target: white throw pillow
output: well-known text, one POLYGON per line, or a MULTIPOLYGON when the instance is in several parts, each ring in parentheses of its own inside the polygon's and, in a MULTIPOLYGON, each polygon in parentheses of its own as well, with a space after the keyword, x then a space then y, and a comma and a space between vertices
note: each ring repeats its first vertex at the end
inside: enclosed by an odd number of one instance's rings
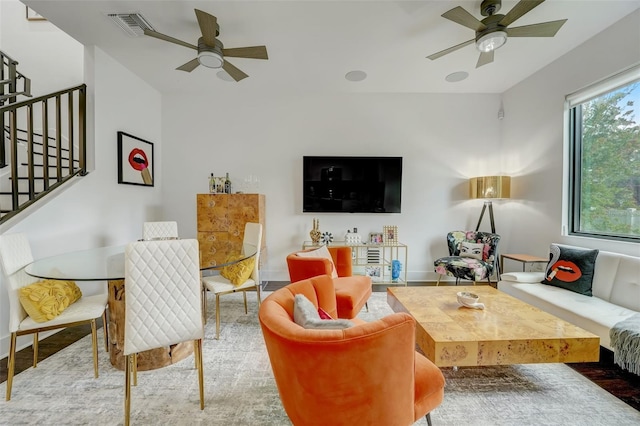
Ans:
POLYGON ((483 260, 483 254, 484 244, 480 243, 473 243, 464 241, 460 243, 460 257, 467 257, 474 258, 479 260, 483 260))
POLYGON ((318 310, 311 301, 301 294, 296 294, 294 300, 294 322, 306 329, 342 329, 350 327, 355 324, 349 320, 341 319, 332 320, 334 319, 325 320, 321 319, 318 310))
POLYGON ((507 273, 500 274, 500 280, 504 281, 524 283, 540 283, 544 278, 545 273, 541 272, 511 272, 507 273))
POLYGON ((329 260, 332 268, 331 273, 332 278, 338 278, 337 271, 331 255, 327 247, 324 245, 319 248, 311 251, 298 252, 297 255, 302 257, 324 258, 329 260))

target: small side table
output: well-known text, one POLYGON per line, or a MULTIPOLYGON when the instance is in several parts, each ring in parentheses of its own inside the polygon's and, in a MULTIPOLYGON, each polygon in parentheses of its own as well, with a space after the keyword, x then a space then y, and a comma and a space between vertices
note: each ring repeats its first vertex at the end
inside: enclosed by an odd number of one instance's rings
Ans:
POLYGON ((535 256, 526 254, 500 254, 500 264, 504 270, 504 259, 510 259, 522 263, 522 269, 524 273, 525 267, 527 263, 548 263, 549 259, 535 256))

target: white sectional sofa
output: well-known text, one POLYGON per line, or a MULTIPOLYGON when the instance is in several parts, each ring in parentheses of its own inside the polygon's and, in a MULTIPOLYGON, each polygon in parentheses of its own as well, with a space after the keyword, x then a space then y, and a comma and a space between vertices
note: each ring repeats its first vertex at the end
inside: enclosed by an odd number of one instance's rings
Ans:
POLYGON ((560 288, 540 283, 544 277, 544 272, 523 272, 503 273, 498 284, 498 289, 504 292, 593 333, 600 337, 600 345, 611 350, 609 332, 614 324, 640 312, 640 258, 611 252, 600 251, 596 259, 592 289, 593 293, 591 297, 560 288))

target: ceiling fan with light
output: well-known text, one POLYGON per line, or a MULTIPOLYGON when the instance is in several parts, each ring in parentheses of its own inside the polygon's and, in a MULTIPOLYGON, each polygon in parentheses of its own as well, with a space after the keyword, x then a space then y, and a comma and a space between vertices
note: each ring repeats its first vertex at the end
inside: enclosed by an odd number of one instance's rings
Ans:
POLYGON ((505 15, 497 14, 501 7, 501 0, 484 0, 481 4, 481 14, 487 17, 481 20, 477 19, 463 8, 459 6, 445 12, 441 16, 475 31, 475 38, 430 55, 426 57, 433 60, 453 52, 461 48, 474 43, 480 52, 476 67, 477 68, 490 63, 494 61, 494 51, 506 43, 509 37, 553 37, 568 19, 564 19, 511 28, 507 27, 546 0, 522 0, 518 3, 505 15))
POLYGON ((195 12, 202 36, 198 40, 197 46, 187 42, 168 36, 149 29, 144 29, 144 34, 156 38, 196 50, 197 50, 197 57, 175 69, 183 71, 190 72, 200 65, 215 69, 222 68, 237 82, 249 76, 227 61, 224 57, 234 57, 256 59, 268 59, 266 46, 257 46, 233 48, 224 48, 222 43, 217 37, 219 34, 219 27, 216 17, 201 10, 195 9, 195 12))

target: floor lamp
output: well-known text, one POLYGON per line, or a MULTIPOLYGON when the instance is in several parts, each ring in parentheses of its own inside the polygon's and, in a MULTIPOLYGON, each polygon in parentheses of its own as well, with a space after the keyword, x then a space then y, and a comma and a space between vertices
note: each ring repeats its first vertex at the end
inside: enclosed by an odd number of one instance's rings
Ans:
POLYGON ((484 176, 482 177, 474 177, 469 180, 470 188, 470 198, 474 199, 483 198, 485 200, 475 231, 478 231, 487 207, 489 211, 491 228, 491 232, 495 234, 495 225, 493 212, 492 199, 497 198, 510 198, 510 188, 511 178, 508 176, 484 176))

